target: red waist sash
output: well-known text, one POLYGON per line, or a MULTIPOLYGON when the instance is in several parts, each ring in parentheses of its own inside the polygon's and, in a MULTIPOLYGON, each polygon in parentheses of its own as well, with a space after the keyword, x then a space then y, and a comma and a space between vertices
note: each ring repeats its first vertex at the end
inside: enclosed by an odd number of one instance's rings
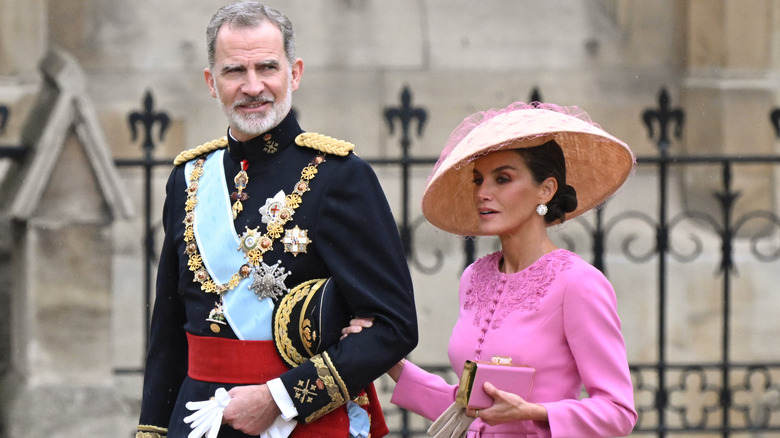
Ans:
MULTIPOLYGON (((188 343, 188 374, 190 378, 201 381, 231 384, 261 384, 278 377, 289 369, 279 356, 272 341, 249 341, 197 336, 187 333, 188 343)), ((311 423, 299 423, 289 438, 347 437, 349 433, 349 419, 345 404, 311 423)), ((370 405, 362 407, 368 411, 371 419, 371 437, 381 437, 388 433, 379 402, 372 383, 366 390, 370 405)))
POLYGON ((261 384, 278 377, 289 369, 280 358, 275 348, 273 341, 247 341, 209 337, 196 336, 188 333, 188 376, 196 380, 233 384, 261 384))

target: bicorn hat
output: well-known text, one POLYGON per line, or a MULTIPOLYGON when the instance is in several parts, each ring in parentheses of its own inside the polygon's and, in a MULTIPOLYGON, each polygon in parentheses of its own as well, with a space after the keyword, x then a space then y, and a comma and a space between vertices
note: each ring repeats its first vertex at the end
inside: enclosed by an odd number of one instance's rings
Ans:
POLYGON ((341 336, 341 329, 349 325, 351 317, 345 301, 334 280, 327 278, 306 281, 291 289, 277 304, 273 313, 272 335, 277 350, 284 361, 291 367, 296 367, 313 356, 321 353, 338 341, 341 336))

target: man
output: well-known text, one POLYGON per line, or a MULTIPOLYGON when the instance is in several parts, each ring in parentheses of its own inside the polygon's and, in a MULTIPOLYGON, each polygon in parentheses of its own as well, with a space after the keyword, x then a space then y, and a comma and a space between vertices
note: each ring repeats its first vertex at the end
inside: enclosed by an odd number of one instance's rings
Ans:
POLYGON ((224 6, 214 15, 207 29, 209 67, 205 69, 205 82, 228 118, 228 136, 180 154, 169 179, 163 217, 165 234, 157 281, 157 290, 145 376, 142 408, 137 437, 182 437, 219 431, 219 437, 271 436, 269 429, 287 434, 293 424, 292 437, 379 436, 387 433, 371 382, 416 347, 417 329, 411 281, 393 218, 379 183, 370 167, 351 153, 352 144, 302 130, 291 112, 291 94, 299 87, 304 62, 295 56, 293 29, 287 17, 254 1, 224 6), (349 315, 373 317, 373 329, 337 340, 349 315), (293 314, 303 303, 309 306, 306 319, 293 314), (323 320, 341 311, 346 319, 317 321, 321 313, 323 320), (333 345, 309 346, 336 335, 333 345), (315 300, 321 299, 321 306, 312 310, 315 300))

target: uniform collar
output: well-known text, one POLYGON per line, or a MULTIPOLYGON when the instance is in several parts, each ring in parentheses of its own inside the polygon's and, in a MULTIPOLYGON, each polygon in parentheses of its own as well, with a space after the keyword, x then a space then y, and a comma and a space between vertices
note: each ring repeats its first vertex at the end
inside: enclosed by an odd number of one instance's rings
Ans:
POLYGON ((228 128, 228 151, 231 157, 236 161, 247 160, 251 162, 257 160, 261 160, 269 158, 279 153, 284 149, 293 144, 296 137, 303 132, 291 111, 278 125, 270 130, 247 141, 243 142, 234 139, 230 133, 228 128))

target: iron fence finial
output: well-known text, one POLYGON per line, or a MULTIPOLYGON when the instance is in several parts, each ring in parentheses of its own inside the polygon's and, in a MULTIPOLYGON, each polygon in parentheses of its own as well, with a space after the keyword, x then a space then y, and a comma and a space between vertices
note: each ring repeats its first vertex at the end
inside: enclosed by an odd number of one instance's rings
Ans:
POLYGON ((670 144, 669 135, 669 127, 670 123, 675 122, 675 129, 674 134, 676 138, 681 139, 685 119, 685 115, 683 111, 680 107, 674 108, 670 108, 670 102, 669 93, 665 87, 659 92, 658 101, 659 105, 657 109, 648 109, 643 112, 643 121, 648 130, 648 137, 652 139, 655 137, 654 121, 658 122, 658 127, 659 137, 656 143, 664 154, 670 144))
POLYGON ((409 132, 412 121, 417 120, 417 135, 421 137, 427 118, 427 111, 423 108, 418 107, 416 108, 412 106, 412 96, 409 87, 405 86, 401 93, 401 107, 389 107, 384 110, 384 117, 388 124, 390 134, 394 134, 394 123, 395 119, 399 120, 401 125, 402 143, 405 147, 410 144, 409 132))
POLYGON ((152 140, 152 130, 155 124, 160 123, 159 136, 161 142, 170 123, 170 117, 164 112, 154 112, 154 100, 151 92, 147 90, 144 97, 143 104, 143 112, 139 111, 131 112, 128 117, 128 121, 131 131, 131 140, 136 141, 138 132, 136 126, 139 122, 143 125, 144 131, 144 148, 148 151, 154 148, 154 143, 152 140))

